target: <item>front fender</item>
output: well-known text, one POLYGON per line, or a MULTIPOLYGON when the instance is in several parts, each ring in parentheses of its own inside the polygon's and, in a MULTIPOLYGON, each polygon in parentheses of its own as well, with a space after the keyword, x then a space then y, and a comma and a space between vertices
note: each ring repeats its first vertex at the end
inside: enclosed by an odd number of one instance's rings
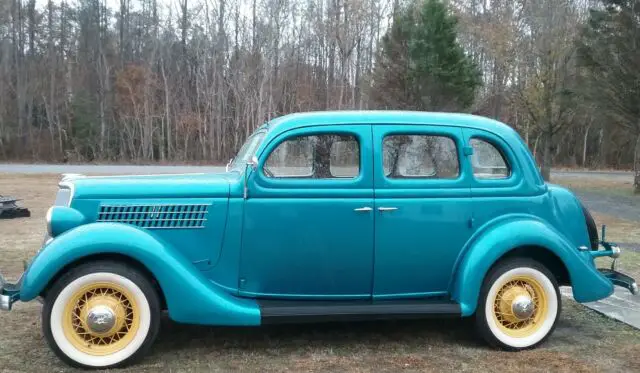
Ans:
POLYGON ((50 281, 62 268, 82 258, 97 254, 118 254, 128 256, 143 264, 156 278, 164 294, 171 319, 185 323, 215 325, 260 325, 260 312, 256 301, 236 298, 220 289, 206 278, 177 250, 155 236, 152 232, 128 225, 116 223, 93 223, 78 227, 62 234, 42 250, 35 258, 24 275, 20 295, 21 301, 29 301, 40 295, 50 281))
POLYGON ((597 271, 589 253, 582 253, 574 247, 558 232, 552 227, 537 217, 525 215, 513 215, 505 217, 493 222, 490 226, 479 231, 470 241, 462 252, 457 265, 451 288, 452 298, 460 303, 463 316, 470 316, 475 312, 477 305, 483 280, 491 267, 495 262, 510 251, 519 247, 532 246, 546 248, 557 256, 565 265, 568 271, 573 289, 574 298, 579 302, 589 302, 608 297, 613 291, 613 285, 597 271))

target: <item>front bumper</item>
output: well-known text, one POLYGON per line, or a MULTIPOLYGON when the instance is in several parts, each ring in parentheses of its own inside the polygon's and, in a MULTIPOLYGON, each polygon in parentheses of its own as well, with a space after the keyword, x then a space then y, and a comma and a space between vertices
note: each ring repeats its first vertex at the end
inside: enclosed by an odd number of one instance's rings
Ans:
POLYGON ((5 281, 4 277, 0 273, 0 310, 5 311, 9 311, 12 309, 12 305, 19 300, 20 296, 20 290, 22 282, 22 275, 16 283, 9 283, 5 281))

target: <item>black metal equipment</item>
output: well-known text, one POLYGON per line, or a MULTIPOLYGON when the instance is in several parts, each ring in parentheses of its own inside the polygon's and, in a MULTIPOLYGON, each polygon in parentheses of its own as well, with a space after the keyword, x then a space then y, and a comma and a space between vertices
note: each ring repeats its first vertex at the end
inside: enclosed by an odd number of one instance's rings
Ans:
POLYGON ((15 198, 6 196, 0 196, 0 219, 4 219, 25 217, 29 217, 31 216, 30 212, 27 208, 19 207, 17 203, 20 200, 15 198))

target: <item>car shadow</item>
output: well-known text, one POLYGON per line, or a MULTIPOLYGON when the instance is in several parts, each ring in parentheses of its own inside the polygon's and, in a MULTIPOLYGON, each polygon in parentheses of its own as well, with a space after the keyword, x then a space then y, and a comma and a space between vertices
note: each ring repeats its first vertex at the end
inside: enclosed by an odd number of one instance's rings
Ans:
POLYGON ((420 320, 391 320, 272 325, 256 327, 221 327, 190 325, 174 323, 165 316, 162 322, 161 331, 152 351, 152 355, 159 355, 170 352, 175 353, 181 350, 206 347, 211 349, 234 350, 238 352, 247 351, 259 354, 276 348, 282 352, 299 350, 301 346, 308 348, 349 348, 355 344, 365 348, 376 348, 381 345, 398 344, 406 345, 451 344, 463 347, 476 347, 485 346, 476 335, 473 319, 443 318, 420 320))

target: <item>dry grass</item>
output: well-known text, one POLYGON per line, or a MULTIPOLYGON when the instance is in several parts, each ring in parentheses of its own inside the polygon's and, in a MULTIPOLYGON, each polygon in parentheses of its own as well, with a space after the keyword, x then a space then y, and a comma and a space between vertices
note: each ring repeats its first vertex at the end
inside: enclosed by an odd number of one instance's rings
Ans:
MULTIPOLYGON (((640 248, 640 223, 622 219, 603 214, 593 213, 594 220, 598 226, 607 225, 606 234, 606 240, 612 242, 636 243, 640 248)), ((622 256, 618 260, 618 270, 630 275, 636 279, 640 279, 640 252, 623 248, 622 256)), ((612 259, 608 258, 599 258, 595 261, 599 267, 610 267, 612 259)))
MULTIPOLYGON (((621 323, 608 319, 565 298, 563 313, 555 333, 545 345, 537 349, 518 353, 508 353, 490 349, 474 336, 472 320, 438 320, 289 326, 254 328, 230 328, 181 325, 164 320, 160 337, 148 356, 140 364, 124 371, 137 372, 226 372, 231 371, 254 372, 432 372, 450 371, 471 372, 515 371, 538 372, 620 372, 640 371, 640 332, 621 323)), ((56 188, 57 175, 0 175, 0 193, 14 195, 25 199, 24 205, 31 209, 33 216, 27 219, 0 220, 0 268, 12 278, 21 272, 20 261, 32 255, 41 243, 45 211, 52 201, 56 188)), ((57 359, 47 347, 40 329, 40 304, 18 304, 12 313, 0 313, 0 372, 57 372, 70 370, 57 359)), ((608 221, 610 238, 627 237, 626 229, 630 223, 597 215, 598 221, 608 221)))
POLYGON ((599 193, 604 194, 609 194, 640 198, 639 196, 633 194, 633 183, 631 177, 629 180, 613 177, 609 177, 601 175, 594 175, 590 177, 585 177, 565 176, 553 177, 552 182, 556 184, 560 184, 573 190, 599 193))
POLYGON ((598 227, 606 224, 606 241, 618 242, 637 243, 640 247, 640 223, 619 218, 604 214, 591 212, 598 227))

